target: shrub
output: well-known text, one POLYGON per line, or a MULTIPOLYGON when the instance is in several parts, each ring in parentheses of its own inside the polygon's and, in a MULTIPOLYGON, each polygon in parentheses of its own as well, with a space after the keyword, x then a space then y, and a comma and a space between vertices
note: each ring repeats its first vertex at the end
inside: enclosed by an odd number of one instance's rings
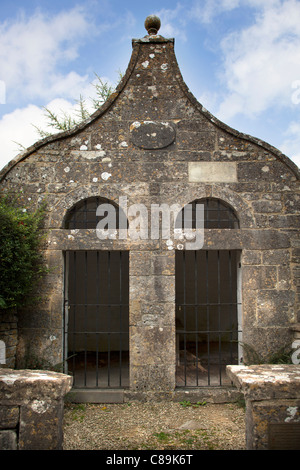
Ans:
POLYGON ((0 196, 0 307, 5 308, 20 307, 32 303, 33 299, 33 291, 38 281, 46 270, 42 255, 41 247, 43 238, 41 230, 45 212, 45 202, 37 209, 31 212, 26 208, 19 207, 16 198, 14 199, 9 196, 0 196))
POLYGON ((280 349, 268 354, 263 355, 259 353, 250 345, 246 343, 241 342, 244 352, 245 357, 244 358, 244 365, 273 364, 292 364, 292 354, 293 350, 292 350, 291 346, 287 345, 282 346, 280 349))

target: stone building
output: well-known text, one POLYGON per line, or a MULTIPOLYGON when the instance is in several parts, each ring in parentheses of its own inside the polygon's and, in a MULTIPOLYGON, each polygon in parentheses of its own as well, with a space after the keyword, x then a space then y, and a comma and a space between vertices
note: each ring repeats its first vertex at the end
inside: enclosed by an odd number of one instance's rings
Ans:
POLYGON ((23 191, 22 204, 38 204, 46 197, 47 205, 45 257, 50 270, 41 288, 42 302, 18 317, 17 367, 26 367, 25 358, 34 357, 52 364, 64 363, 66 372, 74 376, 74 389, 104 390, 169 394, 180 388, 221 387, 228 385, 224 366, 242 362, 246 344, 265 357, 293 343, 293 330, 300 320, 299 303, 299 170, 291 160, 266 143, 232 129, 212 116, 195 98, 184 83, 174 52, 174 40, 158 35, 159 21, 145 22, 148 34, 144 38, 132 40, 133 52, 125 75, 106 103, 86 121, 72 130, 41 140, 8 164, 0 174, 2 191, 23 191))

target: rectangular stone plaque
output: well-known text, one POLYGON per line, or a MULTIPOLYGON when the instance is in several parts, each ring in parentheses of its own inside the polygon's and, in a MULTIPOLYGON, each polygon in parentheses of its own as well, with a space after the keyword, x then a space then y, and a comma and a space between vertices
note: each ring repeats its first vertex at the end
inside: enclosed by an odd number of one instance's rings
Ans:
POLYGON ((300 423, 269 423, 269 450, 300 450, 300 423))
POLYGON ((235 162, 189 162, 189 182, 213 182, 217 183, 222 182, 237 182, 237 168, 235 162))

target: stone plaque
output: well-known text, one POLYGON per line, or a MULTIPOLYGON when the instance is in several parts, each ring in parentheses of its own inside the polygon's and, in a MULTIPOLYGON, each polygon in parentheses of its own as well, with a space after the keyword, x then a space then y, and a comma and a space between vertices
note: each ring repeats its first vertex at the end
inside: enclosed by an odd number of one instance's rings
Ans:
POLYGON ((212 182, 216 183, 223 182, 237 182, 237 168, 235 162, 189 162, 189 182, 212 182))
POLYGON ((269 450, 300 450, 300 423, 269 423, 269 450))
POLYGON ((137 121, 132 123, 130 127, 131 140, 135 146, 145 149, 159 149, 164 148, 171 144, 175 139, 176 134, 175 129, 171 124, 166 122, 148 121, 137 121))

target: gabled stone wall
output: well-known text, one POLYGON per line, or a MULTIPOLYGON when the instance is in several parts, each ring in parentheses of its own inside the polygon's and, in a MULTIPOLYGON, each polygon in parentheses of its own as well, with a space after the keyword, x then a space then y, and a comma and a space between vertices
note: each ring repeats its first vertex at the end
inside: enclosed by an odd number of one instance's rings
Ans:
POLYGON ((175 385, 175 252, 179 247, 178 241, 171 235, 170 239, 140 240, 120 239, 99 240, 94 230, 64 230, 66 212, 78 201, 91 196, 101 196, 118 203, 120 197, 127 197, 128 206, 139 202, 150 209, 151 204, 178 204, 182 207, 195 199, 206 197, 218 198, 230 205, 238 215, 241 228, 232 230, 209 229, 205 232, 204 249, 232 249, 241 251, 243 340, 252 345, 258 352, 269 353, 292 341, 291 325, 299 320, 299 215, 300 201, 298 168, 275 148, 254 138, 241 134, 218 121, 191 95, 182 78, 174 52, 174 40, 155 35, 133 41, 133 52, 127 71, 116 91, 104 105, 87 121, 73 130, 40 141, 1 171, 1 191, 23 191, 19 204, 39 204, 45 196, 48 204, 46 258, 51 270, 41 289, 43 300, 38 307, 19 316, 18 364, 22 367, 25 355, 31 353, 55 364, 63 359, 63 304, 64 276, 63 251, 81 249, 130 250, 130 388, 138 390, 173 390, 175 385))

